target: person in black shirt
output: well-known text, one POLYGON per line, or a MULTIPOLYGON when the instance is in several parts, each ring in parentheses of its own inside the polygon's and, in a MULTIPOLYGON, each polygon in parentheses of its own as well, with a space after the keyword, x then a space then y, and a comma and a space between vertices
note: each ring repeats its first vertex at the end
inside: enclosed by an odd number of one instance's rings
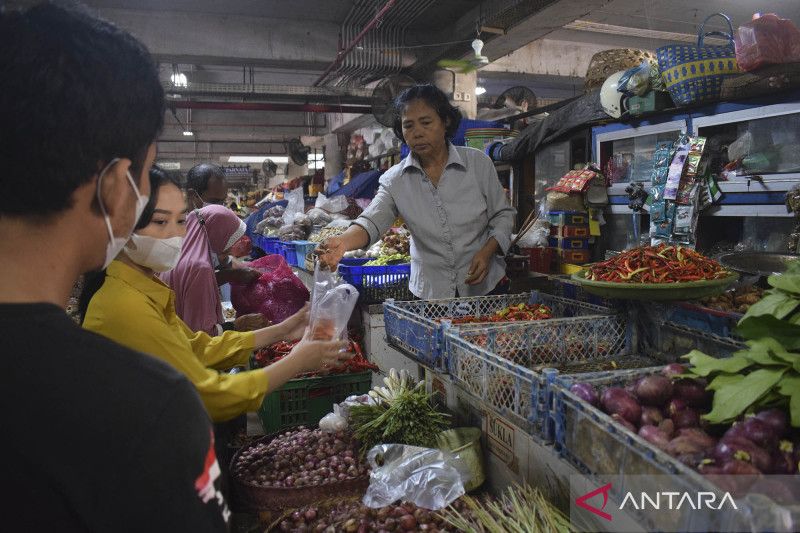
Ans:
POLYGON ((1 501, 4 531, 210 532, 226 531, 229 511, 219 487, 219 468, 214 451, 211 423, 192 384, 170 366, 79 328, 63 311, 73 285, 81 273, 105 267, 127 242, 149 194, 148 172, 155 156, 155 141, 163 124, 164 97, 155 66, 147 50, 130 35, 77 9, 42 4, 23 11, 0 11, 0 204, 0 340, 0 405, 4 438, 0 439, 0 475, 5 487, 1 501))

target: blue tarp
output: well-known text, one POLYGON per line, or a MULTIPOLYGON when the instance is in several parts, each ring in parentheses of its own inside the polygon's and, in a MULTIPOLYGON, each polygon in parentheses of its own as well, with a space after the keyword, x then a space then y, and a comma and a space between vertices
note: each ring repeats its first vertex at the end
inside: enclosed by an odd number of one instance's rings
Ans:
POLYGON ((342 186, 345 175, 345 171, 343 170, 338 174, 330 180, 327 191, 325 192, 326 196, 330 196, 339 190, 342 186))
POLYGON ((379 186, 379 178, 385 172, 382 170, 375 170, 359 174, 352 178, 348 184, 343 186, 328 196, 334 196, 343 195, 350 198, 374 198, 379 186))
POLYGON ((277 206, 282 206, 284 207, 288 205, 288 200, 283 200, 264 204, 256 211, 250 214, 245 220, 246 228, 247 226, 246 234, 252 238, 253 233, 258 223, 263 220, 264 213, 271 208, 277 206))

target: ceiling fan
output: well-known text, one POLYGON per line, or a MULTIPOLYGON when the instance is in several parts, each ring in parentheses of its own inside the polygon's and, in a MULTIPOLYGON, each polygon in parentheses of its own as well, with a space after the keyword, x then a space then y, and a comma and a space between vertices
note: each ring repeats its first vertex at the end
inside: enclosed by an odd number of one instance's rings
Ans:
POLYGON ((441 68, 448 69, 460 73, 469 73, 489 64, 489 59, 481 53, 485 43, 479 38, 477 38, 472 41, 471 45, 474 51, 474 56, 467 59, 445 59, 441 60, 436 64, 441 68))

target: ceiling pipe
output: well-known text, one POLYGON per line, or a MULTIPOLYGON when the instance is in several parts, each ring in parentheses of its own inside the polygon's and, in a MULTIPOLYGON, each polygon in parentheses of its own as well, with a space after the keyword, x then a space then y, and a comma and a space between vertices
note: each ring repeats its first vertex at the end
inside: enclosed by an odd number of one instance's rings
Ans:
POLYGON ((325 70, 321 75, 312 85, 316 87, 320 85, 327 77, 331 72, 339 66, 344 58, 348 56, 353 49, 366 35, 370 31, 380 22, 384 14, 392 8, 397 0, 388 0, 386 4, 381 9, 353 40, 342 50, 338 51, 336 57, 330 65, 325 70))
POLYGON ((322 113, 343 113, 368 114, 372 112, 371 107, 367 106, 353 106, 330 104, 290 104, 247 102, 221 102, 199 101, 170 101, 168 105, 180 109, 234 110, 239 111, 276 111, 322 113))

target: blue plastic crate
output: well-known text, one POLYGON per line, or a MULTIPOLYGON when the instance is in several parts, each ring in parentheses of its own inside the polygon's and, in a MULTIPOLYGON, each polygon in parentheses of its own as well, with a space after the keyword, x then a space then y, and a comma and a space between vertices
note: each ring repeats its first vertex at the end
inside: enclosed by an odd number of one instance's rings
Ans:
POLYGON ((370 261, 370 258, 342 258, 339 263, 340 265, 351 266, 361 266, 370 261))
MULTIPOLYGON (((384 306, 384 317, 388 342, 424 365, 442 371, 446 371, 447 363, 444 351, 443 332, 446 326, 440 321, 463 316, 488 316, 509 306, 528 303, 533 304, 539 303, 550 306, 555 318, 564 318, 589 315, 609 315, 615 313, 610 309, 570 300, 535 291, 520 294, 403 302, 386 302, 384 306)), ((475 323, 467 326, 452 326, 455 327, 475 327, 475 323)))
MULTIPOLYGON (((640 476, 636 480, 643 484, 652 479, 652 486, 640 487, 651 494, 665 489, 657 486, 659 476, 670 476, 670 483, 681 485, 683 490, 694 494, 698 491, 719 491, 717 487, 700 474, 613 421, 611 417, 569 392, 569 387, 576 381, 593 384, 598 390, 610 386, 621 386, 641 376, 659 372, 662 367, 595 373, 574 377, 557 376, 551 386, 553 393, 553 409, 551 415, 555 423, 555 448, 565 459, 587 475, 595 476, 622 488, 625 476, 640 476)), ((785 521, 793 512, 773 503, 762 507, 757 501, 751 500, 738 511, 714 512, 707 509, 696 509, 686 506, 678 513, 651 513, 640 516, 646 530, 670 531, 800 531, 800 515, 794 507, 794 527, 785 521)), ((612 492, 612 496, 619 501, 619 495, 612 492)), ((670 486, 669 490, 680 490, 670 486)))
POLYGON ((277 247, 276 253, 282 256, 287 262, 291 266, 297 266, 296 261, 295 245, 291 242, 280 241, 277 247))
POLYGON ((410 276, 410 264, 405 264, 382 266, 351 266, 340 264, 338 269, 339 273, 346 282, 356 287, 360 294, 359 302, 365 304, 381 303, 387 299, 404 300, 410 300, 414 298, 408 287, 408 283, 410 276))
POLYGON ((625 355, 631 352, 629 328, 621 315, 603 315, 595 314, 528 322, 467 326, 447 329, 444 333, 444 351, 449 373, 470 393, 503 416, 511 415, 529 431, 531 435, 545 442, 551 442, 554 436, 550 417, 552 398, 549 385, 560 372, 580 372, 578 366, 593 365, 611 366, 616 364, 640 367, 656 364, 652 359, 625 355), (509 388, 509 382, 514 384, 513 395, 509 388))
POLYGON ((302 268, 306 268, 306 256, 317 247, 318 243, 307 241, 294 241, 290 242, 294 245, 294 251, 295 255, 294 260, 294 265, 302 268))

